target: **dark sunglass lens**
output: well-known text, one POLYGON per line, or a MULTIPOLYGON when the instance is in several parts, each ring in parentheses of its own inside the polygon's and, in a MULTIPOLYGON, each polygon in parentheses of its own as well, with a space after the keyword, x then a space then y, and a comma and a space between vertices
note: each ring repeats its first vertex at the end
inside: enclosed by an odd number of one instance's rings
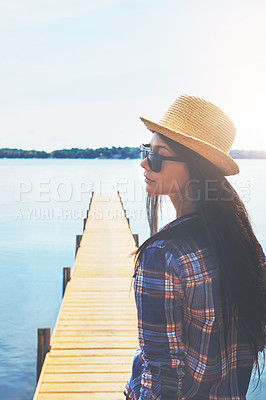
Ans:
POLYGON ((154 152, 150 152, 148 158, 148 163, 153 172, 160 172, 161 168, 161 158, 159 154, 154 152))

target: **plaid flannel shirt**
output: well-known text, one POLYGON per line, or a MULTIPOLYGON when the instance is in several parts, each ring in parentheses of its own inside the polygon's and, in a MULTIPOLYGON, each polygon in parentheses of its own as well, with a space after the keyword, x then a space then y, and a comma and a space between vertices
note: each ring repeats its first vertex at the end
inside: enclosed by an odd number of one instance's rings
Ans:
POLYGON ((219 273, 209 249, 207 240, 201 228, 197 214, 191 214, 177 219, 162 229, 179 224, 181 235, 172 240, 157 240, 146 248, 142 262, 138 267, 134 284, 138 321, 139 348, 134 357, 131 376, 123 393, 130 399, 147 400, 157 399, 164 400, 207 399, 234 400, 245 399, 253 366, 253 355, 245 329, 238 318, 233 319, 228 334, 226 347, 223 332, 221 305, 219 299, 219 273))

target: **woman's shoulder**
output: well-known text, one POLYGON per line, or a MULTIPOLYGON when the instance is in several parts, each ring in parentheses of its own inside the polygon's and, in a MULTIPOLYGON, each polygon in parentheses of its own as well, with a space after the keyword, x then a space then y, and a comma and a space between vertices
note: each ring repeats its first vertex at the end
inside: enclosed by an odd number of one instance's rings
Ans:
POLYGON ((157 237, 155 236, 154 240, 147 246, 146 250, 151 249, 155 250, 156 249, 168 250, 173 252, 176 256, 194 252, 200 250, 209 248, 208 243, 207 236, 199 218, 198 214, 194 213, 183 217, 178 218, 161 228, 157 237))
MULTIPOLYGON (((172 268, 169 268, 179 274, 178 275, 185 280, 190 277, 200 273, 203 277, 209 275, 211 271, 215 272, 216 270, 215 264, 213 260, 206 236, 199 223, 197 216, 195 214, 195 217, 184 220, 180 222, 168 225, 165 231, 167 234, 159 239, 155 240, 146 247, 144 254, 144 259, 146 262, 160 265, 163 261, 172 268), (169 228, 171 233, 169 236, 169 228)), ((163 232, 164 228, 160 231, 163 232)))

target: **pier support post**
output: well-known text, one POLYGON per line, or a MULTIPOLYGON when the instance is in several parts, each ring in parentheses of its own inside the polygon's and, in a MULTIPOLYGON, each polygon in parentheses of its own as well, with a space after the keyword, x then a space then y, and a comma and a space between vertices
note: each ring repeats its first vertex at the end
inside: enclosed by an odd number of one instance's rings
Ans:
POLYGON ((94 194, 94 192, 93 190, 91 196, 88 207, 88 212, 90 209, 91 205, 94 194))
POLYGON ((71 269, 70 267, 67 267, 63 268, 63 293, 62 298, 64 295, 65 291, 68 281, 70 281, 71 269))
POLYGON ((83 228, 83 232, 85 230, 86 222, 87 222, 87 218, 84 218, 83 228))
POLYGON ((37 382, 38 382, 42 368, 44 360, 46 355, 50 350, 50 328, 46 328, 44 329, 38 329, 38 339, 37 358, 37 382))
POLYGON ((139 235, 137 234, 133 234, 133 237, 135 241, 136 246, 139 247, 139 235))
POLYGON ((82 235, 76 235, 76 245, 75 256, 77 253, 78 249, 79 249, 82 237, 82 235))

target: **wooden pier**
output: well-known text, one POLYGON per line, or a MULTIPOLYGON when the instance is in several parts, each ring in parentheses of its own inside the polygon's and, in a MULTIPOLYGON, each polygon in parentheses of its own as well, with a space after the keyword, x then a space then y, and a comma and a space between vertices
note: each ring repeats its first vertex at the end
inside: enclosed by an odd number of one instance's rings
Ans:
POLYGON ((129 256, 136 250, 135 241, 132 234, 118 193, 101 195, 94 194, 90 206, 84 230, 77 253, 70 280, 67 285, 55 327, 51 338, 50 349, 46 356, 34 396, 34 400, 121 400, 125 399, 123 392, 126 382, 130 375, 133 357, 138 346, 137 335, 137 322, 133 289, 130 294, 131 279, 133 272, 133 256, 129 256))

